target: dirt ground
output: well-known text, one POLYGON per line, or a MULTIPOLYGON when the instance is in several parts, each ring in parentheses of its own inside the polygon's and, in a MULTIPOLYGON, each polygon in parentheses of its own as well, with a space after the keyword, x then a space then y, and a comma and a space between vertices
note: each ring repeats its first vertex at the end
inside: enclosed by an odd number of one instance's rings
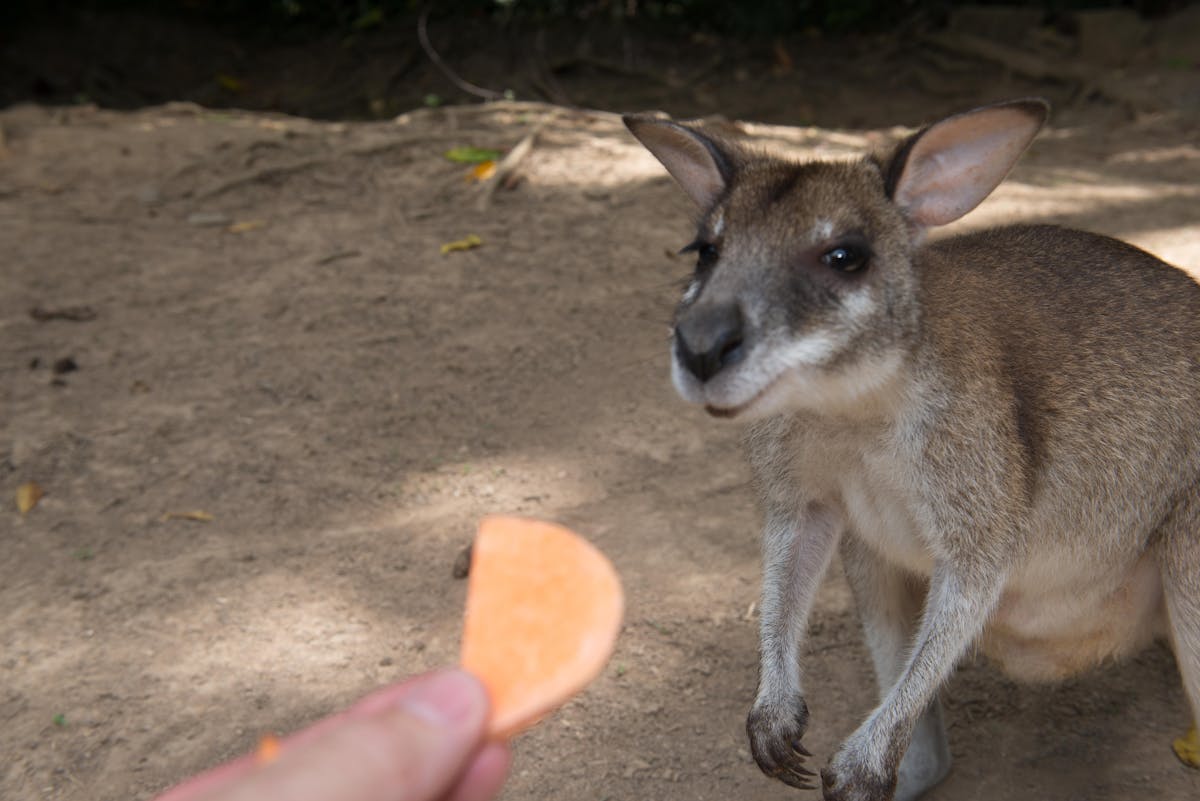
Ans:
MULTIPOLYGON (((175 104, 128 112, 22 105, 0 112, 0 276, 0 491, 0 798, 112 801, 149 797, 171 783, 333 710, 382 683, 455 660, 465 586, 451 571, 481 514, 506 510, 558 520, 586 534, 614 559, 627 589, 628 615, 615 657, 601 678, 579 698, 520 740, 506 799, 773 799, 796 794, 758 773, 742 730, 756 680, 757 521, 733 426, 718 424, 677 400, 667 378, 666 325, 690 260, 670 255, 691 236, 687 202, 613 115, 523 102, 417 111, 386 122, 339 123, 175 104), (515 188, 489 193, 441 155, 452 145, 508 148, 542 125, 515 188), (23 518, 7 500, 22 482, 37 481, 47 495, 23 518), (439 246, 471 233, 483 246, 442 255, 439 246), (73 308, 78 319, 35 319, 73 308)), ((1129 661, 1054 687, 1016 686, 980 660, 965 663, 944 694, 956 768, 931 801, 1186 799, 1200 797, 1200 773, 1181 767, 1168 745, 1190 722, 1171 653, 1158 646, 1129 661)), ((962 224, 967 228, 1021 219, 1050 220, 1121 236, 1184 268, 1200 273, 1200 151, 1194 119, 1170 113, 1125 115, 1100 102, 1065 108, 1001 190, 962 224)), ((821 593, 805 658, 812 722, 806 744, 823 761, 873 705, 874 687, 844 581, 835 568, 821 593)), ((898 129, 749 127, 748 131, 802 155, 840 156, 895 139, 898 129)), ((917 125, 948 104, 940 94, 902 120, 917 125)))

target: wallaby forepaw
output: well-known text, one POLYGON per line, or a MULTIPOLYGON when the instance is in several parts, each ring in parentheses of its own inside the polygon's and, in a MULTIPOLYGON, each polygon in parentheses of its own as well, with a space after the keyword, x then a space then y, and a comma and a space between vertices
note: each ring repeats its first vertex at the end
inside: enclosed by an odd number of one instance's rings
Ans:
POLYGON ((1173 750, 1180 760, 1190 768, 1200 768, 1200 731, 1194 725, 1185 736, 1176 739, 1173 743, 1173 750))
POLYGON ((811 755, 800 741, 807 727, 808 710, 803 698, 797 698, 791 705, 756 705, 751 711, 746 722, 752 754, 759 767, 766 775, 798 789, 815 789, 816 773, 805 767, 805 760, 811 755))
POLYGON ((893 801, 896 783, 894 778, 872 776, 865 774, 856 774, 852 777, 844 775, 830 768, 825 768, 820 771, 821 776, 824 801, 893 801))
POLYGON ((843 749, 820 774, 822 782, 823 798, 827 801, 892 801, 896 791, 897 777, 894 771, 889 774, 877 774, 861 763, 850 758, 843 749))

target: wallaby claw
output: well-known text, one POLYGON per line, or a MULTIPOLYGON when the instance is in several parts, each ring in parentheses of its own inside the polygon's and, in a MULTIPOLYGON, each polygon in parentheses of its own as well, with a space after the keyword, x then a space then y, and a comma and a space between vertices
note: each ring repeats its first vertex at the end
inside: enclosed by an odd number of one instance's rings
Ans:
POLYGON ((808 711, 803 699, 798 698, 793 702, 782 705, 761 705, 751 710, 747 720, 747 731, 754 760, 766 775, 798 789, 815 789, 812 779, 817 775, 803 764, 811 755, 800 742, 807 725, 808 711))
POLYGON ((775 778, 777 778, 788 786, 798 789, 803 789, 807 790, 816 789, 810 780, 791 771, 785 771, 775 778))

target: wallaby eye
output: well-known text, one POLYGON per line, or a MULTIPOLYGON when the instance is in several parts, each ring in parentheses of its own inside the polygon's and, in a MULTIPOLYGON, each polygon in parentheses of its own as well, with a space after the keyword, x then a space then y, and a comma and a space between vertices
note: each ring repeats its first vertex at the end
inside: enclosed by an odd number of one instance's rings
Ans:
POLYGON ((845 244, 830 249, 822 255, 821 260, 825 265, 837 271, 845 273, 851 273, 859 271, 865 267, 868 260, 866 251, 853 245, 845 244))
POLYGON ((697 271, 704 271, 711 268, 717 260, 719 255, 718 249, 714 244, 700 241, 695 241, 684 247, 680 252, 681 254, 691 252, 697 253, 697 271))

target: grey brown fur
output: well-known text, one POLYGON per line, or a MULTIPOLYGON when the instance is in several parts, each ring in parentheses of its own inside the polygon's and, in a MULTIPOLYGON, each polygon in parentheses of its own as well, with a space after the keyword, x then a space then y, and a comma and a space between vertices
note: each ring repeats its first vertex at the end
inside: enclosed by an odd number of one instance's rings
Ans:
POLYGON ((796 787, 813 786, 801 739, 809 722, 798 655, 817 585, 838 548, 858 605, 879 682, 880 704, 821 770, 824 798, 855 801, 917 798, 947 775, 950 759, 937 695, 959 659, 976 646, 1017 679, 1057 680, 1166 636, 1174 648, 1194 720, 1200 720, 1200 288, 1185 273, 1127 244, 1106 237, 1049 226, 1012 226, 926 245, 925 231, 969 213, 1003 178, 1046 119, 1044 102, 1025 99, 967 112, 924 129, 887 158, 847 163, 796 163, 708 134, 701 128, 648 117, 626 117, 630 130, 660 159, 700 209, 698 272, 676 312, 671 373, 682 396, 715 415, 748 421, 746 440, 764 517, 760 686, 746 725, 755 759, 764 772, 796 787))

